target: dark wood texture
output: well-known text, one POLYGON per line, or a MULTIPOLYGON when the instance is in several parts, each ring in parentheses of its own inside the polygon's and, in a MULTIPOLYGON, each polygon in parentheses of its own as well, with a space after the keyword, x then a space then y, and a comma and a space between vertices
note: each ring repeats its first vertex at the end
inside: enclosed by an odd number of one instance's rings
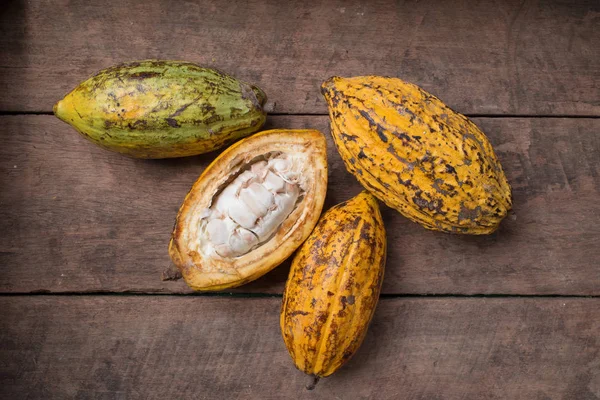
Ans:
POLYGON ((508 114, 600 115, 600 28, 600 1, 589 0, 431 1, 275 1, 252 0, 236 4, 218 1, 184 2, 165 0, 103 2, 83 0, 28 1, 18 0, 4 6, 0 22, 0 111, 50 111, 53 104, 81 81, 98 70, 126 60, 153 58, 183 59, 218 68, 265 88, 275 112, 292 113, 325 113, 325 104, 319 93, 319 84, 328 77, 372 74, 398 76, 423 86, 463 113, 508 114))
POLYGON ((0 321, 0 392, 4 398, 141 399, 428 399, 595 400, 600 397, 600 299, 382 299, 365 341, 353 359, 334 376, 322 380, 312 393, 303 389, 310 379, 294 367, 281 338, 278 317, 281 300, 276 298, 246 299, 199 297, 137 296, 75 297, 49 296, 20 296, 0 298, 0 306, 7 314, 0 321))
MULTIPOLYGON (((327 77, 373 74, 397 76, 422 86, 462 113, 483 116, 513 115, 526 118, 474 118, 492 141, 514 190, 514 211, 495 234, 484 237, 457 236, 428 231, 381 205, 388 233, 389 251, 382 298, 363 346, 352 360, 334 376, 321 381, 313 393, 303 389, 310 380, 294 368, 279 333, 280 295, 289 269, 287 263, 231 295, 153 295, 149 293, 186 294, 191 292, 182 281, 161 282, 161 274, 170 264, 166 249, 176 212, 189 187, 217 153, 177 160, 134 160, 99 149, 50 115, 0 115, 0 399, 256 399, 600 400, 600 118, 538 118, 542 116, 600 117, 600 2, 593 0, 370 1, 186 1, 10 0, 0 7, 0 113, 49 112, 56 101, 97 70, 125 61, 150 58, 183 59, 220 69, 263 88, 269 96, 267 108, 271 114, 326 114, 326 107, 318 87, 327 77), (97 292, 142 292, 98 296, 97 292), (492 296, 501 294, 533 297, 492 296)), ((319 128, 329 136, 330 182, 325 208, 356 195, 362 188, 344 167, 330 139, 326 116, 271 115, 266 127, 319 128)))
MULTIPOLYGON (((51 116, 1 116, 0 151, 0 262, 3 272, 0 278, 0 292, 50 291, 55 292, 124 291, 189 293, 184 282, 161 282, 160 275, 170 262, 166 249, 176 212, 188 189, 215 154, 178 160, 135 160, 100 149, 83 139, 70 127, 51 116)), ((383 293, 529 294, 600 295, 600 275, 598 271, 600 256, 600 119, 547 119, 479 118, 474 120, 487 133, 496 150, 514 190, 514 213, 503 222, 499 231, 484 237, 452 235, 428 231, 382 205, 388 235, 389 251, 383 293)), ((316 128, 325 132, 329 142, 330 183, 325 207, 347 200, 362 188, 346 170, 330 139, 327 117, 315 116, 271 116, 267 127, 316 128)), ((239 288, 238 292, 281 293, 289 267, 285 264, 253 283, 239 288)))

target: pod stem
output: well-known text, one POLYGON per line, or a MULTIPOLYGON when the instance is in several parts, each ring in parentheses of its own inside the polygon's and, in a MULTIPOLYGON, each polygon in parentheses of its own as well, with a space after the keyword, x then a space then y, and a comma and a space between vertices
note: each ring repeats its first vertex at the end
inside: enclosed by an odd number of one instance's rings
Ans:
POLYGON ((307 385, 306 388, 307 390, 311 390, 315 389, 316 386, 320 379, 320 377, 316 375, 313 375, 312 378, 312 382, 307 385))
POLYGON ((171 264, 162 272, 161 277, 161 281, 166 281, 177 280, 182 278, 182 275, 178 268, 173 264, 171 264))

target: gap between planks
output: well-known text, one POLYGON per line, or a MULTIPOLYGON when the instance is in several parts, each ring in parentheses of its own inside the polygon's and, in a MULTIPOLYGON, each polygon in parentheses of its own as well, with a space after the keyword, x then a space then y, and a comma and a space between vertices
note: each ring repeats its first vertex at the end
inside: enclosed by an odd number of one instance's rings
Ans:
MULTIPOLYGON (((468 114, 462 114, 470 118, 512 118, 535 119, 563 119, 567 118, 576 119, 599 119, 600 115, 581 115, 559 114, 485 114, 472 113, 468 114)), ((45 115, 52 116, 55 114, 51 111, 0 111, 0 116, 38 115, 45 115)), ((316 117, 328 116, 328 113, 296 113, 274 112, 269 112, 267 116, 284 116, 307 117, 315 116, 316 117)))
MULTIPOLYGON (((155 296, 170 297, 219 297, 242 298, 283 298, 282 294, 231 292, 203 293, 171 293, 149 292, 136 291, 130 292, 109 292, 105 291, 73 292, 59 292, 34 291, 26 292, 0 293, 0 297, 52 296, 57 297, 90 297, 95 296, 108 297, 112 296, 129 297, 155 296)), ((574 295, 552 294, 539 295, 529 294, 455 294, 388 294, 380 294, 380 299, 416 298, 429 299, 460 298, 478 298, 497 299, 520 298, 531 298, 538 299, 561 298, 588 299, 600 298, 600 295, 574 295)))

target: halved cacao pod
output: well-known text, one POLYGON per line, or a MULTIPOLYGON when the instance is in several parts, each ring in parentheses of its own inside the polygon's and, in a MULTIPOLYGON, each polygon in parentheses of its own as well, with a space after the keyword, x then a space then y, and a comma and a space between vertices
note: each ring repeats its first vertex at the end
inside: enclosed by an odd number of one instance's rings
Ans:
POLYGON ((181 272, 187 284, 194 290, 220 290, 241 285, 257 278, 274 268, 291 255, 308 236, 317 222, 322 209, 327 187, 327 167, 326 140, 321 132, 314 130, 268 130, 245 139, 231 146, 212 162, 195 183, 185 199, 178 213, 169 248, 171 259, 181 272))
POLYGON ((356 197, 338 205, 325 212, 312 233, 298 251, 292 263, 290 274, 285 287, 280 318, 280 323, 284 342, 297 368, 317 378, 330 375, 348 361, 362 343, 377 304, 384 272, 386 253, 386 233, 376 199, 366 190, 356 197))
POLYGON ((500 164, 486 136, 471 120, 449 108, 439 99, 416 86, 396 78, 371 76, 348 78, 333 77, 322 84, 322 91, 328 103, 331 122, 331 131, 337 148, 349 172, 355 175, 362 185, 382 201, 405 216, 429 229, 454 233, 477 234, 488 234, 495 231, 512 206, 511 190, 500 164))
POLYGON ((55 115, 78 130, 84 137, 104 148, 138 158, 168 158, 194 155, 212 151, 259 130, 266 120, 266 112, 262 109, 267 97, 262 90, 218 71, 186 62, 154 60, 147 60, 119 65, 101 71, 79 85, 54 106, 55 115))

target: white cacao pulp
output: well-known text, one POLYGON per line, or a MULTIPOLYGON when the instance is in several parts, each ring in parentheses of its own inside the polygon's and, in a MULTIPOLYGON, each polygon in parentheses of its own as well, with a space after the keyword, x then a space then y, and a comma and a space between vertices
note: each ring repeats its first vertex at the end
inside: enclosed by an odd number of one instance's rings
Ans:
POLYGON ((217 255, 225 258, 242 256, 271 238, 294 209, 299 198, 303 194, 302 167, 305 160, 282 154, 276 154, 254 163, 231 181, 213 200, 211 206, 203 211, 200 221, 200 246, 205 254, 217 255))

